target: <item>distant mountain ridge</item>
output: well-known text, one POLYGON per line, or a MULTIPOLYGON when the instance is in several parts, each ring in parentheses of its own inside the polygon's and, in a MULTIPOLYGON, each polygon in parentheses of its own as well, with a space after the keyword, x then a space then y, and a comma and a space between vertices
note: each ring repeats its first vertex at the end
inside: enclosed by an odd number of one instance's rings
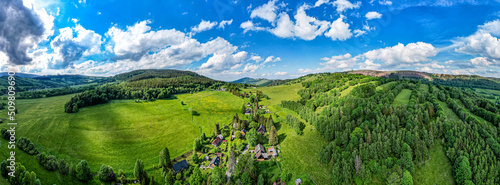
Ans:
POLYGON ((430 80, 437 79, 445 80, 454 79, 485 79, 492 80, 498 82, 500 82, 500 78, 488 77, 484 77, 477 75, 461 75, 443 74, 429 73, 425 72, 406 70, 396 71, 388 71, 368 70, 357 70, 353 71, 350 71, 346 73, 355 74, 361 74, 369 76, 379 77, 396 78, 405 78, 426 79, 430 80))
POLYGON ((272 80, 264 78, 256 78, 258 79, 247 77, 246 77, 233 81, 230 82, 232 83, 236 83, 247 84, 260 86, 264 86, 268 85, 274 81, 275 80, 272 80))

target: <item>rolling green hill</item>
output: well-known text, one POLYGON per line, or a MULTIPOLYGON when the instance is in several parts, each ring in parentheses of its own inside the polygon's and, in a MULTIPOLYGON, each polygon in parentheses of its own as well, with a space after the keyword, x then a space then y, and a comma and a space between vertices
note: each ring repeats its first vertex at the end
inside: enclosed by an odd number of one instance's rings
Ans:
POLYGON ((265 86, 271 83, 273 80, 262 78, 257 79, 246 77, 245 78, 237 79, 239 80, 232 81, 232 83, 236 83, 247 84, 259 86, 265 86))
MULTIPOLYGON (((20 162, 30 171, 34 171, 43 184, 106 184, 97 178, 101 165, 110 165, 116 174, 121 169, 128 180, 134 180, 134 167, 137 159, 142 159, 148 178, 154 176, 156 184, 165 184, 162 169, 158 167, 159 153, 166 146, 169 150, 170 158, 176 162, 186 159, 191 168, 181 174, 178 183, 187 183, 193 172, 199 165, 207 166, 210 161, 202 161, 198 165, 192 157, 193 148, 202 147, 195 152, 199 157, 207 155, 212 159, 215 153, 222 153, 221 164, 223 172, 227 170, 232 149, 240 162, 247 160, 244 164, 237 164, 237 170, 231 180, 235 183, 246 175, 256 179, 261 174, 269 185, 287 176, 286 184, 293 184, 295 179, 300 178, 311 184, 350 184, 354 183, 383 184, 403 179, 403 172, 408 171, 416 184, 427 184, 433 182, 452 185, 455 181, 455 160, 462 160, 465 152, 470 156, 477 156, 478 163, 469 163, 473 170, 480 164, 500 165, 496 159, 500 154, 496 128, 500 107, 476 92, 486 92, 488 96, 499 97, 493 90, 473 90, 417 81, 375 77, 357 74, 335 73, 310 74, 279 85, 252 87, 243 84, 223 83, 188 71, 166 70, 139 70, 102 79, 109 84, 100 85, 96 89, 77 94, 58 95, 44 98, 17 100, 18 112, 17 116, 18 126, 16 136, 30 139, 37 150, 67 161, 73 166, 83 159, 87 161, 94 176, 90 182, 83 182, 70 175, 62 175, 56 171, 48 171, 39 163, 38 158, 18 149, 20 162), (255 131, 259 124, 265 125, 270 115, 273 120, 279 142, 275 146, 280 152, 276 161, 258 162, 252 158, 255 153, 242 154, 245 147, 254 137, 249 131, 255 131), (103 103, 79 107, 77 112, 65 113, 65 102, 74 101, 78 105, 105 96, 103 103), (265 106, 255 117, 242 114, 248 108, 252 108, 256 96, 259 105, 265 106), (240 133, 235 127, 235 119, 239 126, 247 130, 247 136, 231 140, 228 134, 234 130, 240 133), (225 135, 226 141, 217 148, 211 144, 218 134, 225 135), (456 115, 466 106, 464 122, 456 115), (169 97, 157 98, 159 93, 170 92, 169 97), (144 100, 132 98, 134 94, 148 97, 144 100), (203 132, 207 140, 199 139, 203 132), (223 86, 228 91, 219 91, 223 86)), ((270 148, 270 127, 262 134, 256 134, 256 142, 262 144, 266 149, 270 148)), ((471 180, 490 178, 486 174, 494 172, 488 168, 486 173, 473 171, 471 180)), ((7 158, 7 145, 0 145, 0 157, 7 158)), ((216 170, 208 169, 201 172, 205 181, 216 170)), ((0 110, 0 115, 6 115, 6 109, 0 110)), ((8 128, 7 124, 0 124, 0 128, 8 128)), ((256 150, 252 144, 247 150, 256 150)))

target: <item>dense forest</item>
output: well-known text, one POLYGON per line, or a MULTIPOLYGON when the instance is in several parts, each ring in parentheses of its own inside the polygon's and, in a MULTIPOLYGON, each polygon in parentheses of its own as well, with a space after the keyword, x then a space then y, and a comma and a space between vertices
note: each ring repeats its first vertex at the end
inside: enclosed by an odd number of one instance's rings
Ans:
POLYGON ((205 82, 207 81, 192 81, 189 83, 183 80, 177 81, 171 79, 167 79, 166 82, 158 79, 145 79, 147 80, 135 81, 138 82, 144 82, 142 83, 138 83, 132 82, 132 84, 127 83, 123 84, 119 84, 103 85, 76 95, 69 101, 66 103, 64 109, 66 113, 77 113, 79 108, 100 104, 106 103, 110 100, 119 99, 136 99, 136 101, 144 100, 147 101, 153 101, 156 99, 163 99, 168 98, 173 94, 198 92, 204 90, 211 89, 215 89, 224 84, 216 81, 205 82))
POLYGON ((333 184, 349 184, 353 182, 360 184, 368 184, 372 182, 372 178, 376 177, 389 184, 408 184, 413 181, 412 176, 415 172, 415 166, 429 159, 429 150, 433 148, 436 142, 440 142, 446 149, 447 155, 453 165, 453 173, 457 184, 498 184, 500 180, 498 173, 500 169, 500 164, 497 159, 500 155, 500 146, 498 142, 499 106, 483 99, 472 91, 460 88, 429 84, 427 93, 421 91, 422 82, 413 80, 399 80, 389 83, 390 79, 375 78, 357 75, 331 74, 303 84, 306 89, 299 91, 301 101, 282 101, 283 107, 293 110, 315 127, 330 143, 323 147, 318 157, 321 162, 332 165, 333 184), (403 89, 411 90, 409 103, 399 106, 391 105, 395 98, 403 89), (443 108, 439 102, 446 102, 463 120, 453 120, 445 114, 443 108), (350 94, 341 96, 337 88, 343 89, 345 82, 350 85, 361 84, 352 89, 350 94), (384 90, 377 90, 376 86, 387 83, 384 90), (464 111, 462 107, 457 105, 459 100, 470 112, 464 111), (321 112, 315 112, 321 106, 321 112), (480 117, 487 121, 479 121, 480 117))

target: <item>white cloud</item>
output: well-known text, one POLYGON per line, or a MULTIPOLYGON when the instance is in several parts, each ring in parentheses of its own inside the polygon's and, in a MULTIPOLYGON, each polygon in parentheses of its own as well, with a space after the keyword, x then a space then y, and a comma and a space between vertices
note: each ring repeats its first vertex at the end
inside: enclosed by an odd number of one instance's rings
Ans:
POLYGON ((314 6, 314 7, 318 7, 322 5, 323 4, 329 3, 329 0, 318 0, 318 2, 317 0, 314 6))
MULTIPOLYGON (((344 22, 345 17, 342 15, 336 20, 330 23, 330 22, 323 20, 318 20, 317 18, 307 15, 306 10, 314 7, 305 3, 304 2, 297 10, 293 17, 295 21, 291 20, 287 12, 280 12, 277 16, 273 18, 272 27, 261 27, 257 26, 250 20, 242 23, 240 27, 244 29, 244 33, 251 31, 259 31, 264 30, 269 32, 280 38, 299 38, 303 40, 312 40, 319 36, 323 35, 334 40, 346 40, 353 36, 348 23, 344 22)), ((322 3, 323 1, 318 2, 322 3)))
POLYGON ((249 31, 258 31, 265 30, 265 28, 254 25, 252 21, 251 20, 247 20, 249 21, 243 22, 240 26, 240 28, 244 29, 244 32, 242 33, 245 33, 249 31))
POLYGON ((289 38, 294 36, 293 27, 294 29, 294 22, 291 21, 289 15, 285 12, 281 12, 277 21, 277 25, 276 27, 269 30, 269 32, 270 32, 275 35, 282 38, 289 38))
POLYGON ((382 17, 382 14, 379 13, 374 11, 370 11, 372 12, 368 12, 365 16, 367 19, 368 20, 374 19, 378 19, 382 17))
POLYGON ((382 0, 378 2, 380 3, 378 4, 383 5, 388 5, 389 6, 393 4, 392 1, 388 0, 382 0))
POLYGON ((54 50, 55 54, 58 56, 58 60, 54 60, 51 65, 56 68, 66 68, 74 62, 79 60, 83 57, 100 53, 101 52, 100 48, 102 43, 100 35, 91 30, 88 30, 77 24, 74 28, 67 27, 65 28, 59 29, 60 34, 54 38, 51 42, 51 46, 54 50), (76 34, 76 37, 72 36, 76 34))
POLYGON ((195 35, 194 34, 209 30, 214 28, 218 23, 216 21, 214 22, 202 20, 199 24, 191 28, 191 34, 195 35))
POLYGON ((286 75, 289 73, 287 72, 276 72, 274 75, 281 76, 286 75))
POLYGON ((463 38, 459 38, 456 44, 458 47, 454 51, 472 55, 476 55, 478 54, 482 56, 496 59, 500 59, 500 40, 489 33, 479 31, 471 35, 463 38))
POLYGON ((262 64, 265 64, 270 62, 274 62, 281 61, 281 58, 279 57, 274 58, 276 57, 274 56, 268 56, 264 61, 262 64))
POLYGON ((327 30, 330 24, 326 21, 321 21, 316 19, 316 18, 308 16, 305 11, 306 10, 310 8, 310 6, 306 4, 304 4, 298 8, 297 12, 294 17, 296 21, 296 23, 293 30, 294 30, 295 36, 296 36, 304 40, 312 40, 319 36, 323 34, 323 32, 327 30))
POLYGON ((252 73, 256 71, 260 66, 259 65, 255 65, 248 63, 247 63, 242 71, 242 73, 252 72, 252 73))
POLYGON ((257 55, 254 55, 250 57, 250 60, 252 60, 256 62, 257 63, 261 61, 262 61, 262 57, 261 57, 257 55))
POLYGON ((234 54, 221 53, 223 54, 216 53, 211 57, 207 60, 207 62, 202 64, 199 68, 198 72, 202 73, 203 74, 224 72, 222 71, 228 70, 232 68, 232 66, 240 64, 244 62, 248 59, 248 53, 244 51, 242 51, 234 54))
POLYGON ((183 33, 174 29, 168 30, 149 31, 152 29, 147 25, 151 21, 141 21, 132 26, 127 26, 127 30, 123 30, 115 26, 109 29, 106 35, 111 39, 109 44, 108 44, 117 58, 132 58, 136 60, 140 58, 145 54, 150 51, 155 52, 159 51, 167 46, 174 45, 178 45, 190 39, 183 33))
POLYGON ((406 46, 400 43, 396 46, 383 48, 369 51, 362 55, 368 59, 375 60, 379 60, 383 62, 387 65, 399 65, 405 63, 415 63, 429 61, 429 57, 437 56, 438 50, 430 44, 421 42, 415 43, 410 43, 406 45, 406 46))
POLYGON ((471 64, 473 64, 475 66, 488 66, 493 62, 488 61, 488 59, 484 57, 475 57, 477 58, 470 59, 471 64))
POLYGON ((493 20, 495 21, 491 21, 479 26, 479 31, 481 32, 485 32, 489 33, 494 36, 500 36, 500 20, 493 20))
POLYGON ((346 70, 351 68, 355 66, 357 59, 358 61, 358 57, 352 57, 351 54, 347 53, 348 54, 334 56, 330 57, 324 57, 320 59, 326 62, 319 64, 325 67, 320 70, 325 71, 335 71, 346 70))
POLYGON ((366 34, 366 31, 357 29, 353 31, 355 35, 355 37, 358 37, 363 35, 366 34))
POLYGON ((330 30, 324 34, 327 37, 332 39, 333 40, 339 40, 343 41, 349 39, 352 35, 351 31, 349 28, 349 24, 343 22, 343 16, 342 16, 330 24, 330 30))
POLYGON ((231 25, 233 21, 233 19, 229 20, 224 20, 220 22, 218 27, 219 29, 223 29, 226 27, 224 26, 231 25))
POLYGON ((366 61, 360 64, 360 69, 363 69, 372 70, 378 69, 383 65, 375 63, 371 60, 367 59, 369 60, 364 60, 366 61))
POLYGON ((277 11, 279 7, 276 4, 277 0, 270 0, 269 2, 256 8, 253 10, 251 12, 250 18, 252 18, 252 19, 257 17, 268 21, 269 22, 274 22, 276 18, 277 15, 276 12, 277 11))
POLYGON ((360 7, 361 3, 360 1, 359 1, 354 4, 350 2, 347 0, 337 0, 333 2, 333 5, 336 6, 336 11, 340 13, 346 11, 344 10, 352 9, 356 9, 360 7))

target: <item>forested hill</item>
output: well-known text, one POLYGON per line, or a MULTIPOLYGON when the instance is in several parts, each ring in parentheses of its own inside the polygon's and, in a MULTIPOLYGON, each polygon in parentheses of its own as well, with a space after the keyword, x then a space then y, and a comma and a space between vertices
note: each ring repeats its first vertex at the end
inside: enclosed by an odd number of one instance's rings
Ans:
MULTIPOLYGON (((109 79, 105 77, 98 77, 78 75, 55 75, 39 76, 20 73, 21 74, 16 74, 16 91, 19 92, 36 90, 56 88, 87 84, 94 83, 103 83, 109 81, 109 79)), ((8 76, 2 76, 0 79, 0 93, 5 94, 8 84, 7 85, 8 79, 7 81, 8 76)))
POLYGON ((119 74, 112 77, 114 80, 121 81, 126 81, 130 82, 154 78, 165 78, 186 77, 191 77, 205 79, 210 79, 207 77, 203 76, 191 71, 187 71, 168 69, 149 69, 145 70, 137 70, 129 72, 119 74))
POLYGON ((437 74, 415 71, 387 71, 365 70, 360 70, 356 71, 350 71, 346 73, 353 74, 361 74, 369 76, 390 78, 393 79, 414 79, 423 81, 425 83, 430 81, 434 84, 453 86, 457 87, 478 88, 500 90, 500 79, 496 78, 488 77, 484 77, 476 75, 461 75, 441 74, 437 74))

